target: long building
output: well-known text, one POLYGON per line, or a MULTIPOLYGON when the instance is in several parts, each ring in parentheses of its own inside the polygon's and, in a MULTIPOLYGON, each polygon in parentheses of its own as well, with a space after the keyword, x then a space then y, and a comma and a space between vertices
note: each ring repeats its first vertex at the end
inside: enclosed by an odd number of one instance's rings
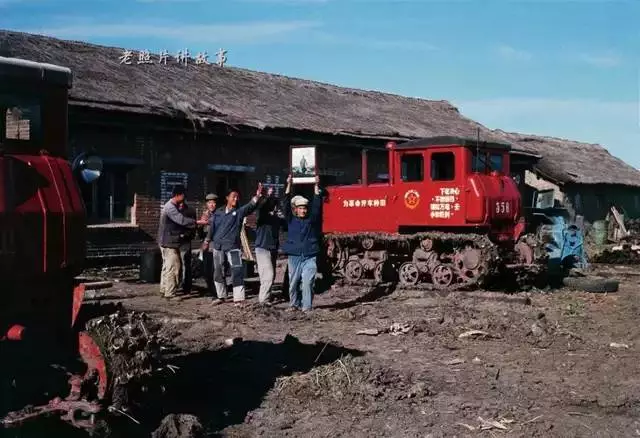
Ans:
MULTIPOLYGON (((189 197, 196 201, 209 190, 221 194, 233 186, 247 200, 258 181, 264 181, 281 190, 287 172, 291 145, 317 145, 318 166, 325 183, 351 183, 360 178, 360 150, 369 149, 369 181, 387 173, 384 146, 389 140, 400 141, 431 136, 452 135, 511 142, 515 148, 513 173, 524 184, 555 188, 559 201, 570 201, 576 212, 585 214, 587 220, 594 220, 606 207, 593 210, 591 204, 614 195, 629 217, 640 215, 640 172, 611 155, 600 146, 491 130, 464 116, 449 102, 411 98, 385 93, 355 89, 226 66, 196 64, 193 58, 182 64, 174 58, 91 44, 17 32, 0 31, 0 55, 58 64, 71 68, 74 74, 74 84, 70 95, 69 128, 71 155, 91 150, 105 159, 105 174, 95 185, 85 188, 84 198, 93 222, 93 234, 102 254, 108 254, 102 240, 111 242, 152 241, 157 228, 160 204, 166 200, 172 184, 180 182, 187 184, 189 197)), ((114 251, 122 251, 122 245, 114 245, 114 251)))

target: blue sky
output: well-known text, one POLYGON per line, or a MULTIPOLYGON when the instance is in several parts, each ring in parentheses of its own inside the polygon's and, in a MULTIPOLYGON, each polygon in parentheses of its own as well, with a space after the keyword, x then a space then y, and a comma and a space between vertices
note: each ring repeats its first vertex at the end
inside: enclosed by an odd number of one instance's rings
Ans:
POLYGON ((172 54, 185 47, 193 54, 206 50, 212 56, 221 46, 228 50, 228 64, 237 66, 344 85, 432 99, 450 100, 466 115, 492 128, 554 136, 600 143, 631 164, 640 168, 640 74, 638 69, 640 54, 640 0, 445 0, 53 0, 0 0, 0 28, 49 34, 53 36, 154 52, 166 49, 172 54))

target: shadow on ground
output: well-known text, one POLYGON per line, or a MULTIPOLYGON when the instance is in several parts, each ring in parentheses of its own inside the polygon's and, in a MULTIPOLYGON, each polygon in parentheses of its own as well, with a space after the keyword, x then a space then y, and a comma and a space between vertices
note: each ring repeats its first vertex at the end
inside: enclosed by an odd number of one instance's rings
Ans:
POLYGON ((328 343, 320 342, 313 344, 300 343, 297 338, 288 335, 282 343, 274 343, 254 341, 238 341, 232 346, 213 351, 208 351, 175 357, 167 362, 179 368, 173 380, 166 382, 166 391, 164 397, 146 408, 140 425, 121 423, 120 436, 146 436, 158 426, 163 417, 171 413, 190 414, 199 417, 209 436, 231 425, 243 423, 247 414, 260 406, 264 397, 273 386, 278 378, 298 372, 307 372, 314 367, 328 364, 337 360, 346 355, 363 356, 363 352, 328 343))
POLYGON ((372 288, 365 294, 353 300, 344 302, 340 302, 332 304, 315 306, 319 309, 332 309, 337 310, 349 308, 356 306, 356 305, 375 301, 383 297, 390 295, 395 290, 395 286, 391 284, 382 284, 372 288))

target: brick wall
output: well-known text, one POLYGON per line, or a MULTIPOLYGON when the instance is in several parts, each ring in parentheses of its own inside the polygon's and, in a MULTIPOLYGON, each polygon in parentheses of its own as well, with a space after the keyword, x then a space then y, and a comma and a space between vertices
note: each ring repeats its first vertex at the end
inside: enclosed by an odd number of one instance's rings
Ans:
MULTIPOLYGON (((218 192, 221 177, 229 177, 228 183, 240 192, 240 203, 247 202, 254 193, 258 182, 270 178, 273 183, 278 176, 282 189, 288 172, 290 144, 315 144, 314 139, 304 140, 289 137, 285 134, 238 133, 234 131, 231 137, 226 130, 222 132, 185 131, 171 125, 177 122, 166 119, 159 120, 141 116, 121 115, 72 109, 70 116, 70 151, 72 156, 85 151, 91 151, 112 162, 126 160, 139 161, 127 168, 124 200, 130 213, 129 226, 137 226, 147 242, 155 240, 161 205, 161 176, 163 172, 187 173, 187 202, 196 207, 199 216, 204 208, 203 196, 209 192, 218 192), (253 166, 253 172, 237 173, 210 169, 209 165, 253 166)), ((341 144, 337 136, 334 144, 322 143, 318 145, 318 165, 320 173, 328 178, 327 183, 354 183, 360 178, 361 156, 358 140, 351 140, 348 145, 341 144)), ((369 179, 374 180, 376 173, 386 173, 386 152, 372 151, 369 157, 369 179)), ((255 215, 251 215, 247 221, 250 228, 255 226, 255 215)), ((223 203, 225 193, 217 193, 220 197, 219 205, 223 203)), ((384 141, 376 142, 376 147, 384 147, 384 141)), ((90 192, 89 188, 84 188, 85 198, 90 192)), ((99 247, 94 245, 94 250, 99 251, 99 247)), ((105 173, 111 171, 105 166, 105 173)))
POLYGON ((87 232, 87 257, 90 259, 97 259, 131 257, 136 257, 143 251, 156 245, 152 237, 147 233, 138 227, 128 225, 116 224, 99 226, 89 225, 87 232))
POLYGON ((159 199, 150 196, 142 193, 137 193, 134 197, 134 203, 132 211, 132 221, 142 230, 149 235, 156 237, 159 222, 159 213, 161 208, 161 204, 159 199))

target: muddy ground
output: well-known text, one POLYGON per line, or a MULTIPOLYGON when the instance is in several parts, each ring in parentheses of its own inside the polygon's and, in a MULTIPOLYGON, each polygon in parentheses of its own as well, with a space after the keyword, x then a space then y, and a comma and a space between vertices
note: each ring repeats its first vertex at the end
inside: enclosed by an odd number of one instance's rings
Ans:
POLYGON ((466 296, 463 291, 444 296, 429 292, 395 292, 389 288, 360 289, 334 288, 316 297, 312 314, 285 312, 285 302, 266 309, 256 305, 256 282, 249 282, 250 300, 244 308, 228 304, 212 307, 208 298, 196 297, 170 303, 158 296, 158 286, 128 282, 124 274, 112 288, 98 292, 104 303, 117 301, 162 321, 165 333, 179 350, 168 354, 168 362, 176 367, 174 378, 167 378, 165 396, 148 405, 137 426, 129 419, 122 436, 149 436, 166 414, 192 414, 199 418, 209 436, 248 437, 333 437, 337 436, 422 437, 504 436, 517 437, 640 437, 640 274, 635 267, 602 266, 595 269, 623 280, 619 292, 610 294, 590 294, 567 290, 529 292, 530 304, 521 299, 506 301, 466 296))

